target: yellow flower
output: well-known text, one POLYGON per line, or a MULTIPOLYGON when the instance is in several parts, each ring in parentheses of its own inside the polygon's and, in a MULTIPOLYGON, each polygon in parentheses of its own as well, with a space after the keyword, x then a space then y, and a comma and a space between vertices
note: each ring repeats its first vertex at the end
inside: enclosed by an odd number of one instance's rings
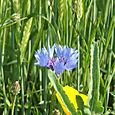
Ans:
MULTIPOLYGON (((74 106, 77 112, 78 105, 77 107, 76 99, 76 95, 78 95, 83 99, 84 103, 84 105, 88 105, 87 104, 88 97, 85 95, 81 93, 80 93, 75 89, 67 85, 68 86, 63 87, 63 89, 68 97, 70 101, 74 106)), ((70 115, 70 113, 64 104, 60 97, 58 93, 56 93, 56 96, 63 109, 66 114, 66 115, 70 115)))

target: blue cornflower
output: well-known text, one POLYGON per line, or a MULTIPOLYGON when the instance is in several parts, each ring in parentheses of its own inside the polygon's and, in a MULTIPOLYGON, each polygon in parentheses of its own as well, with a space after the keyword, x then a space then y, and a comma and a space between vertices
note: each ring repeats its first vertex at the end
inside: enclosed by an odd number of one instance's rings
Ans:
POLYGON ((78 60, 77 57, 78 59, 78 51, 72 48, 67 48, 69 47, 65 46, 63 48, 59 45, 56 50, 57 57, 58 57, 61 62, 64 62, 64 65, 66 70, 70 70, 76 68, 76 64, 78 60))
POLYGON ((48 52, 45 47, 40 50, 36 51, 35 53, 35 57, 37 61, 38 62, 34 64, 36 64, 44 67, 47 67, 53 70, 56 74, 56 75, 60 75, 64 70, 70 70, 75 68, 77 63, 78 54, 77 50, 76 50, 72 48, 68 48, 67 46, 61 47, 60 44, 57 48, 56 45, 54 44, 50 49, 50 46, 48 46, 48 52))
POLYGON ((37 61, 38 62, 34 64, 36 64, 44 67, 51 67, 51 69, 54 64, 55 60, 53 57, 53 56, 55 45, 53 45, 52 48, 48 47, 48 52, 45 47, 35 52, 35 57, 37 61))
POLYGON ((57 58, 54 65, 54 70, 57 76, 58 75, 59 77, 60 73, 61 73, 65 70, 64 63, 65 62, 62 62, 57 58))
POLYGON ((47 63, 49 59, 48 53, 45 47, 35 52, 35 57, 37 61, 38 62, 34 64, 42 66, 44 67, 47 66, 47 63))

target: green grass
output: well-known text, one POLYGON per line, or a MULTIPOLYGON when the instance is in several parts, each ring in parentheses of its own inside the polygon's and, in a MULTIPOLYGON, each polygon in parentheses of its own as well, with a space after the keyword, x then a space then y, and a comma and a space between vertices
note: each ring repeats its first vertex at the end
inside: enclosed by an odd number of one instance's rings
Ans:
POLYGON ((63 114, 64 114, 62 109, 57 100, 55 96, 55 92, 48 78, 48 73, 47 68, 43 68, 34 65, 35 61, 34 54, 36 50, 44 46, 47 48, 48 44, 53 45, 54 43, 64 45, 78 49, 79 53, 78 66, 75 70, 70 71, 66 71, 61 75, 60 82, 63 86, 67 85, 72 86, 82 92, 90 96, 94 96, 97 95, 97 101, 93 97, 89 104, 90 111, 100 111, 100 109, 93 106, 95 102, 100 105, 104 110, 102 114, 115 114, 115 37, 114 33, 115 25, 115 0, 82 0, 82 2, 77 0, 11 0, 1 0, 0 3, 0 114, 8 115, 12 114, 19 115, 17 114, 26 115, 46 115, 44 114, 51 115, 54 110, 57 109, 63 114), (12 88, 15 81, 19 81, 20 85, 20 93, 15 95, 11 92, 16 92, 12 88), (96 56, 92 57, 93 48, 95 47, 96 42, 98 49, 96 56), (93 87, 97 87, 95 94, 91 92, 93 87), (92 77, 96 85, 92 86, 91 81, 92 77), (92 63, 92 58, 95 59, 92 63))

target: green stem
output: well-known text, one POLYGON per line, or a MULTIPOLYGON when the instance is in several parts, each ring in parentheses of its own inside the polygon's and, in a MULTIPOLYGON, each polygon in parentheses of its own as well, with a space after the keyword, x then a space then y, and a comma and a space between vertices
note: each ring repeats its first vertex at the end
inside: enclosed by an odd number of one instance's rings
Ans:
POLYGON ((47 71, 45 70, 43 74, 44 78, 43 76, 43 87, 44 91, 43 92, 44 104, 44 115, 46 115, 47 109, 47 71))
POLYGON ((78 61, 78 91, 80 91, 80 44, 79 35, 78 37, 78 54, 79 52, 78 61))
MULTIPOLYGON (((78 55, 79 53, 78 60, 78 91, 80 91, 80 39, 78 34, 78 55)), ((77 22, 77 31, 79 28, 79 22, 77 22)))
POLYGON ((14 112, 16 100, 16 95, 15 95, 12 107, 11 115, 14 115, 14 112))
MULTIPOLYGON (((24 108, 24 77, 23 70, 23 66, 21 64, 21 89, 22 93, 21 91, 22 103, 22 115, 25 115, 24 108)), ((23 64, 23 63, 22 62, 22 64, 23 64)))
MULTIPOLYGON (((112 58, 112 52, 114 41, 113 43, 114 39, 114 29, 112 32, 111 42, 110 47, 110 51, 108 53, 108 66, 107 75, 107 79, 105 85, 107 90, 105 91, 107 91, 106 94, 107 92, 106 103, 107 105, 105 105, 105 112, 107 109, 108 102, 109 100, 110 86, 111 80, 112 82, 112 78, 113 76, 111 74, 111 70, 112 70, 111 66, 112 58)), ((112 17, 113 15, 113 4, 110 6, 112 6, 111 11, 112 17)), ((113 3, 113 2, 112 1, 112 3, 113 3)))
POLYGON ((4 113, 7 114, 7 110, 6 97, 6 93, 5 88, 6 90, 5 85, 5 81, 4 74, 4 70, 3 66, 4 62, 5 50, 6 37, 5 36, 6 32, 6 28, 4 31, 3 42, 2 50, 1 63, 1 69, 2 81, 3 87, 4 101, 4 113))

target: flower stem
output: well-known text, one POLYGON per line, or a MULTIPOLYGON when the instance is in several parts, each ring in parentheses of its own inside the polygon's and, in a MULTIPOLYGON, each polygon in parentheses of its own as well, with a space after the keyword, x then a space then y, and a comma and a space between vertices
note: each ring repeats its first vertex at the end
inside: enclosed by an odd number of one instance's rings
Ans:
POLYGON ((16 99, 16 95, 15 95, 12 107, 11 115, 14 115, 14 111, 16 99))

